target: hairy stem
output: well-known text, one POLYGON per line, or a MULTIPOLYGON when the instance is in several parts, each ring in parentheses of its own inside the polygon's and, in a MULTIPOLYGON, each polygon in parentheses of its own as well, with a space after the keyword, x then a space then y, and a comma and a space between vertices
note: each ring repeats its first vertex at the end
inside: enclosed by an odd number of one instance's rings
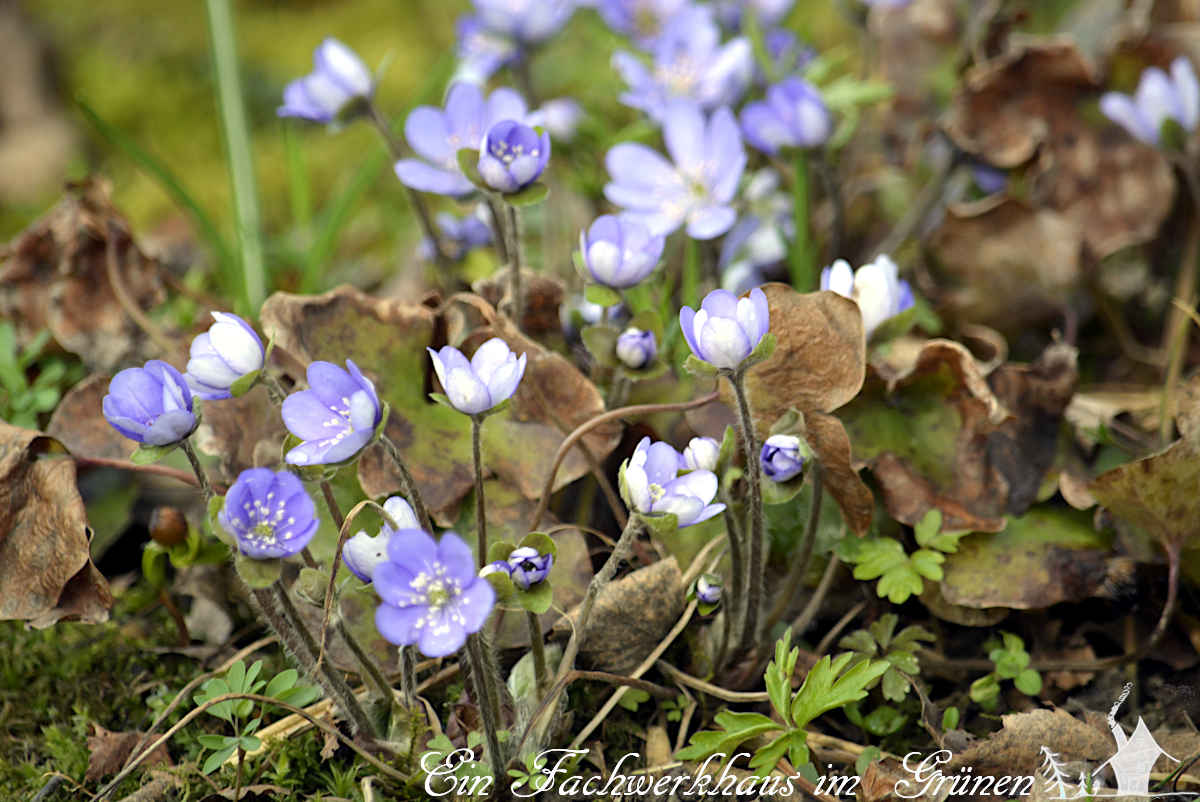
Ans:
POLYGON ((380 441, 388 452, 399 472, 402 492, 406 496, 414 511, 423 529, 429 533, 433 532, 432 521, 412 475, 408 469, 397 445, 384 433, 380 438, 380 441))
POLYGON ((340 531, 345 521, 345 517, 340 508, 333 493, 332 486, 328 480, 322 479, 319 483, 326 506, 330 513, 335 526, 340 531))
POLYGON ((207 504, 215 495, 214 491, 194 449, 188 437, 179 442, 180 447, 186 455, 196 476, 207 504))
POLYGON ((477 415, 472 415, 472 450, 475 481, 477 538, 479 567, 482 569, 487 562, 488 544, 486 525, 485 502, 482 468, 481 447, 481 429, 483 418, 477 415))
POLYGON ((548 683, 546 660, 541 626, 537 614, 527 610, 526 615, 531 642, 531 647, 537 693, 539 699, 545 691, 548 683))
POLYGON ((510 315, 518 330, 523 330, 524 304, 521 272, 523 268, 523 255, 521 237, 520 216, 517 207, 511 204, 505 203, 505 212, 508 223, 504 226, 506 239, 506 250, 509 257, 509 268, 510 290, 512 305, 510 315))
POLYGON ((765 518, 761 490, 761 471, 757 443, 745 387, 745 370, 724 373, 734 389, 738 410, 739 434, 746 465, 746 474, 749 491, 749 531, 747 553, 748 579, 745 591, 747 603, 740 644, 745 648, 758 641, 765 572, 766 548, 766 535, 765 518))
POLYGON ((723 617, 722 637, 714 667, 716 671, 720 669, 740 638, 739 626, 744 619, 745 603, 746 567, 744 533, 733 509, 732 498, 727 492, 721 491, 721 500, 727 506, 724 513, 729 547, 730 567, 730 592, 725 598, 723 617))
POLYGON ((497 787, 501 785, 505 776, 504 758, 499 739, 500 720, 499 711, 499 691, 496 685, 496 679, 488 667, 485 654, 485 646, 481 641, 479 633, 467 636, 466 648, 470 671, 470 676, 475 698, 483 724, 489 759, 497 787))

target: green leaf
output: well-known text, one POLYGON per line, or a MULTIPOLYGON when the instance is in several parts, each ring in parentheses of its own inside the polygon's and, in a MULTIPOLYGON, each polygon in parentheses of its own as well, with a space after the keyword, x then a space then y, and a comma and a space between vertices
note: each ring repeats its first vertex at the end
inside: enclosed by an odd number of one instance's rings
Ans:
POLYGON ((869 630, 870 634, 883 650, 887 650, 891 642, 895 627, 898 622, 898 616, 893 613, 889 613, 882 616, 875 622, 870 625, 869 630))
POLYGON ((921 577, 899 542, 890 538, 875 538, 867 540, 847 539, 843 543, 853 541, 853 545, 845 547, 854 551, 851 561, 856 563, 853 575, 856 579, 865 580, 878 579, 877 594, 897 604, 905 602, 911 595, 920 594, 923 588, 921 577))
POLYGON ((178 447, 178 443, 161 446, 139 445, 129 457, 130 462, 140 465, 150 464, 159 460, 174 450, 178 447))
POLYGON ((196 737, 199 744, 206 749, 220 749, 224 748, 232 743, 236 744, 237 738, 234 736, 211 734, 199 734, 196 737))
POLYGON ((549 188, 545 183, 535 182, 520 190, 503 196, 505 201, 515 207, 527 207, 539 204, 545 201, 549 194, 549 188))
POLYGON ((282 671, 273 677, 268 684, 263 694, 275 698, 280 698, 280 694, 285 692, 294 688, 298 679, 299 675, 298 671, 293 668, 289 668, 282 671))
POLYGON ((277 559, 253 559, 239 553, 234 560, 234 566, 239 576, 251 589, 265 589, 271 587, 280 578, 282 570, 282 561, 277 559))
POLYGON ((914 529, 915 537, 919 545, 926 548, 948 553, 953 553, 957 552, 959 540, 971 532, 965 530, 956 532, 951 531, 941 532, 942 519, 941 512, 935 508, 929 511, 914 529))
POLYGON ((705 377, 709 378, 717 376, 718 369, 697 357, 695 354, 689 354, 684 362, 683 367, 689 374, 700 377, 705 377))
POLYGON ((946 560, 942 553, 926 549, 919 549, 909 557, 910 564, 915 571, 922 576, 932 581, 940 581, 943 577, 943 570, 940 565, 946 560))
POLYGON ((261 371, 256 370, 243 375, 233 382, 230 386, 230 392, 233 397, 237 398, 249 392, 255 385, 258 381, 261 375, 261 371))
POLYGON ((533 548, 541 554, 549 554, 557 558, 558 555, 556 542, 548 534, 541 532, 531 532, 524 537, 519 544, 520 547, 526 547, 533 548))
POLYGON ((1042 680, 1039 673, 1032 669, 1023 669, 1015 678, 1014 683, 1015 687, 1023 693, 1029 696, 1036 696, 1041 692, 1042 686, 1042 680))
POLYGON ((248 752, 252 752, 260 748, 262 744, 261 739, 256 736, 250 735, 244 735, 239 739, 239 743, 243 750, 248 752))
POLYGON ((482 577, 491 584, 496 596, 496 603, 501 604, 506 604, 511 602, 515 597, 517 593, 516 587, 512 581, 510 575, 503 571, 495 571, 482 577))
POLYGON ((875 639, 865 630, 857 630, 849 635, 842 637, 838 644, 841 648, 851 650, 869 657, 873 656, 877 653, 878 649, 875 639))
POLYGON ((790 708, 792 719, 796 727, 802 728, 811 720, 828 711, 865 698, 868 688, 891 667, 886 660, 864 660, 845 670, 856 655, 852 653, 845 653, 832 660, 827 654, 814 666, 793 698, 790 708))
POLYGON ((212 773, 218 769, 236 751, 237 745, 236 741, 232 744, 227 746, 211 755, 204 763, 202 769, 202 774, 207 775, 212 773))
POLYGON ((993 708, 1000 695, 1000 686, 997 676, 992 672, 972 682, 969 691, 969 698, 987 709, 993 708))
POLYGON ((960 720, 960 714, 958 708, 954 706, 950 706, 944 711, 942 721, 942 726, 943 732, 957 728, 960 720))
POLYGON ((607 286, 595 283, 591 283, 586 286, 585 291, 585 300, 603 307, 610 307, 615 306, 621 303, 621 297, 615 290, 607 286))
POLYGON ((281 692, 276 697, 281 701, 296 707, 305 707, 309 705, 323 697, 323 692, 318 686, 306 684, 297 686, 281 692))
POLYGON ((517 603, 530 612, 540 615, 548 611, 553 603, 552 589, 550 581, 544 581, 526 590, 517 590, 515 596, 517 603))
POLYGON ((914 305, 903 311, 884 320, 871 333, 869 342, 873 345, 889 341, 908 333, 918 321, 918 307, 914 305))
POLYGON ((869 746, 864 749, 855 761, 855 768, 856 772, 860 777, 864 775, 870 764, 878 760, 882 754, 881 750, 875 746, 869 746))
POLYGON ((904 701, 911 687, 905 677, 897 671, 893 669, 885 673, 882 678, 881 687, 883 697, 891 701, 898 702, 904 701))
POLYGON ((791 631, 789 628, 781 638, 775 642, 775 659, 768 664, 764 677, 768 695, 773 707, 787 725, 791 726, 790 709, 791 688, 790 682, 799 654, 799 648, 789 649, 791 631))
POLYGON ((151 541, 143 546, 142 563, 142 572, 146 580, 153 588, 160 589, 165 587, 167 582, 166 573, 166 568, 168 561, 166 551, 157 542, 151 541))
POLYGON ((752 366, 768 359, 774 353, 777 343, 777 339, 774 333, 768 332, 742 363, 743 368, 752 366))
POLYGON ((511 542, 500 540, 489 545, 487 557, 487 562, 493 562, 506 561, 508 557, 516 547, 511 542))
POLYGON ((909 647, 919 641, 925 641, 932 642, 936 641, 936 637, 927 630, 917 625, 912 625, 907 627, 894 637, 891 645, 892 649, 897 649, 909 647))
POLYGON ((650 696, 648 692, 635 688, 629 688, 621 697, 618 702, 621 707, 631 712, 636 712, 640 704, 649 700, 650 696))
POLYGON ((882 737, 896 733, 903 727, 907 720, 906 716, 894 707, 883 705, 869 713, 864 719, 864 728, 871 734, 882 737))
POLYGON ((788 751, 789 761, 798 769, 802 771, 804 767, 808 765, 809 761, 809 751, 806 741, 807 733, 802 728, 791 732, 789 736, 789 746, 788 751))
POLYGON ((733 754, 739 745, 753 737, 781 728, 778 723, 767 717, 757 713, 722 710, 716 714, 714 721, 722 729, 715 731, 702 731, 693 734, 687 746, 677 752, 675 756, 677 760, 701 760, 713 754, 724 753, 728 756, 733 754))
POLYGON ((903 650, 892 650, 886 655, 886 659, 895 667, 900 670, 911 675, 915 675, 919 673, 920 669, 919 662, 915 654, 911 652, 903 650))
POLYGON ((787 751, 791 743, 791 732, 785 732, 778 736, 768 744, 760 748, 754 753, 749 762, 749 766, 756 776, 764 777, 768 775, 787 751))
POLYGON ((678 517, 674 514, 662 514, 648 515, 640 513, 635 513, 652 536, 661 540, 668 540, 678 531, 678 517))
POLYGON ((616 328, 606 325, 590 325, 583 328, 580 332, 581 338, 589 353, 602 365, 611 367, 618 364, 615 348, 619 333, 616 328))

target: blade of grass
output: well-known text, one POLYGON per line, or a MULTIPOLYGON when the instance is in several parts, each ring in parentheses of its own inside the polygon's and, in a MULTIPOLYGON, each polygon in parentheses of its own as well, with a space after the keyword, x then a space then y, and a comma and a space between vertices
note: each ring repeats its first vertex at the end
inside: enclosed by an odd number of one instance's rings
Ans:
POLYGON ((323 289, 321 282, 324 269, 332 255, 340 234, 350 217, 351 213, 364 194, 379 178, 380 174, 389 162, 389 155, 385 149, 379 148, 361 164, 346 188, 328 204, 323 214, 323 221, 309 251, 303 279, 304 292, 319 292, 323 289))
POLYGON ((257 189, 238 67, 234 22, 229 0, 206 0, 205 4, 212 43, 212 52, 217 85, 217 98, 229 165, 239 243, 241 276, 239 311, 246 313, 258 309, 265 297, 267 284, 262 249, 257 189))
MULTIPOLYGON (((159 159, 139 146, 129 135, 104 119, 83 98, 77 98, 76 103, 83 115, 102 137, 121 151, 141 170, 154 180, 190 218, 198 233, 207 243, 213 253, 222 282, 228 275, 233 275, 236 268, 233 252, 213 221, 175 174, 159 159)), ((232 292, 233 286, 222 286, 223 291, 232 292)))
POLYGON ((302 237, 307 238, 311 236, 312 215, 312 203, 311 188, 304 151, 294 125, 284 120, 283 127, 284 140, 288 169, 289 195, 293 224, 302 237))

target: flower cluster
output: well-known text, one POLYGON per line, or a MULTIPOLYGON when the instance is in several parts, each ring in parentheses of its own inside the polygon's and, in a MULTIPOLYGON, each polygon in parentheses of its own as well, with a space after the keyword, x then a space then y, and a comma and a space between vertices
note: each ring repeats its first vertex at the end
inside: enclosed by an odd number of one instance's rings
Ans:
POLYGON ((646 515, 675 514, 679 527, 686 527, 711 518, 726 509, 724 504, 712 502, 718 490, 717 476, 710 470, 696 469, 679 475, 683 457, 669 444, 662 442, 652 442, 648 436, 640 441, 631 457, 623 466, 620 474, 622 495, 631 509, 646 515))

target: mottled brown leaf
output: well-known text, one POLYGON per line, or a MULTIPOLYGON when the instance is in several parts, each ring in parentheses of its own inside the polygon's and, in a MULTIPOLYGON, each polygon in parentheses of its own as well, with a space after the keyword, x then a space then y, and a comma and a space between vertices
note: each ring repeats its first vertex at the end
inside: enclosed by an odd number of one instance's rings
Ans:
POLYGON ((0 619, 19 619, 41 629, 69 616, 91 623, 107 620, 112 601, 107 582, 91 562, 89 550, 89 532, 83 503, 76 485, 75 466, 59 442, 38 432, 0 423, 0 619))
POLYGON ((62 398, 55 409, 47 426, 47 434, 61 441, 72 454, 84 457, 114 459, 127 459, 137 446, 135 442, 123 436, 108 423, 102 412, 102 399, 107 394, 111 377, 106 374, 93 374, 72 387, 62 398))
POLYGON ((1151 533, 1168 551, 1177 550, 1197 534, 1197 523, 1200 519, 1200 493, 1195 492, 1200 485, 1200 449, 1193 440, 1184 439, 1177 441, 1160 453, 1119 466, 1097 477, 1088 488, 1096 500, 1116 517, 1142 528, 1151 533))
MULTIPOLYGON (((565 294, 562 282, 556 278, 526 269, 521 271, 523 307, 522 331, 534 335, 561 332, 560 308, 565 294)), ((510 268, 503 268, 487 278, 481 279, 472 284, 472 289, 493 307, 502 310, 507 308, 510 291, 510 268)))
POLYGON ((840 507, 844 520, 851 531, 858 535, 863 535, 869 530, 874 512, 874 498, 870 490, 862 481, 852 463, 851 443, 842 423, 837 417, 814 411, 807 414, 804 419, 806 440, 818 458, 825 489, 840 507))
MULTIPOLYGON (((85 774, 85 781, 94 781, 107 777, 120 771, 144 735, 140 732, 134 731, 118 732, 110 731, 96 723, 92 723, 93 733, 87 736, 87 745, 89 752, 88 768, 85 774)), ((173 765, 165 743, 152 750, 141 764, 144 767, 167 765, 173 765)))

